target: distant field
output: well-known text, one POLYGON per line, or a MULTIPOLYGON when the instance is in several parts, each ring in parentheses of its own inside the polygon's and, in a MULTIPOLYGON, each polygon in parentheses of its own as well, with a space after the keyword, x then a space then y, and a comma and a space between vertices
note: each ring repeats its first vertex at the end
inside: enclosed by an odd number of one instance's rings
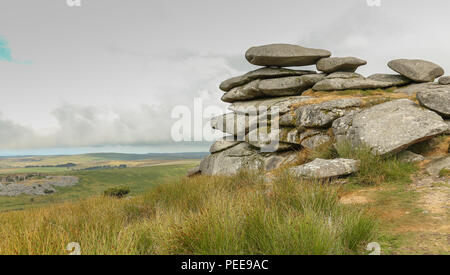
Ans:
MULTIPOLYGON (((40 196, 32 196, 24 195, 16 197, 0 197, 0 211, 17 210, 33 207, 40 206, 51 203, 56 203, 81 199, 94 195, 102 194, 105 189, 116 186, 128 186, 131 190, 131 196, 145 192, 154 186, 184 175, 186 171, 198 164, 200 160, 187 160, 163 161, 147 160, 147 166, 121 169, 96 170, 88 171, 71 171, 66 168, 27 168, 11 169, 15 173, 20 173, 37 171, 60 175, 71 175, 79 177, 80 181, 77 185, 71 187, 57 188, 58 192, 50 195, 40 196), (153 162, 153 167, 148 165, 153 162)), ((63 161, 71 162, 74 158, 68 158, 63 161)))
POLYGON ((75 155, 49 156, 32 156, 10 157, 0 157, 0 174, 23 173, 31 173, 35 172, 48 173, 59 173, 99 166, 112 166, 127 165, 127 167, 144 167, 158 165, 172 165, 182 164, 186 161, 203 158, 207 153, 184 153, 162 154, 132 154, 110 153, 102 153, 75 155), (68 163, 72 163, 77 165, 71 168, 61 167, 41 167, 44 166, 54 166, 68 163))

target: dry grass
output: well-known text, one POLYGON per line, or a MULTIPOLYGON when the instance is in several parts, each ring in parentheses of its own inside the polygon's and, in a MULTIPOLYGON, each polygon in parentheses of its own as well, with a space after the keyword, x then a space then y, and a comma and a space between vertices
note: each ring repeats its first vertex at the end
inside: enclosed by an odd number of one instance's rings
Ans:
POLYGON ((284 172, 278 172, 272 183, 267 183, 260 173, 243 171, 234 177, 197 177, 160 185, 145 195, 131 198, 119 199, 104 197, 94 197, 80 202, 60 204, 43 208, 0 214, 0 254, 67 254, 65 247, 70 242, 80 243, 83 254, 358 254, 364 252, 363 248, 366 243, 374 240, 376 223, 374 219, 363 211, 338 203, 338 188, 314 182, 297 180, 284 172))

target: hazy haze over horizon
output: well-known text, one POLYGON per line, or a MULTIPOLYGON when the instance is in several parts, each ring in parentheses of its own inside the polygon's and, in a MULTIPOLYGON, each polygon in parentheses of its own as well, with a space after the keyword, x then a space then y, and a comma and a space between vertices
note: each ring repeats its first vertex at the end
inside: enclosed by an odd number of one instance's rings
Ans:
POLYGON ((217 88, 221 81, 257 68, 245 61, 244 54, 250 46, 274 43, 289 43, 330 50, 334 56, 356 56, 369 62, 357 71, 365 75, 391 72, 385 63, 394 58, 418 58, 434 61, 450 73, 450 38, 446 35, 450 20, 447 14, 450 9, 450 2, 445 0, 422 1, 392 0, 381 0, 381 7, 370 7, 365 0, 334 1, 330 0, 303 1, 229 0, 173 0, 157 1, 81 0, 81 7, 69 7, 65 1, 45 0, 36 1, 20 0, 2 0, 0 4, 0 88, 2 103, 0 107, 0 155, 77 153, 109 151, 137 153, 207 151, 209 142, 183 143, 176 144, 171 140, 170 129, 175 120, 171 118, 172 107, 185 104, 192 109, 194 97, 202 98, 204 106, 216 105, 225 109, 226 105, 220 101, 222 92, 217 88))

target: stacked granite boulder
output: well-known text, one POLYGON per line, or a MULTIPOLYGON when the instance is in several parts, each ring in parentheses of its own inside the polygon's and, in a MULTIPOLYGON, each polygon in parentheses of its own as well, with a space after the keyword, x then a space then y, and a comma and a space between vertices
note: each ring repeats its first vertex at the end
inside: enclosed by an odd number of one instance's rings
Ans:
MULTIPOLYGON (((450 118, 450 77, 442 77, 438 84, 433 81, 444 74, 443 68, 429 61, 400 59, 389 62, 388 66, 399 74, 373 74, 367 78, 355 72, 359 67, 368 64, 365 60, 354 57, 331 57, 330 51, 285 44, 273 44, 249 48, 244 57, 252 64, 264 67, 227 80, 220 84, 220 88, 224 93, 221 100, 231 104, 228 109, 232 112, 211 119, 211 127, 227 135, 213 144, 210 150, 211 154, 202 161, 199 167, 190 172, 190 175, 200 174, 209 175, 232 175, 242 168, 256 169, 269 171, 286 164, 295 163, 300 150, 312 150, 326 143, 332 143, 343 139, 348 140, 355 146, 363 143, 371 147, 374 154, 386 155, 402 152, 412 145, 449 131, 449 124, 443 120, 450 118), (393 96, 388 98, 377 97, 368 99, 360 95, 354 95, 348 91, 360 90, 389 89, 393 96), (315 65, 318 71, 291 69, 285 67, 299 67, 315 65), (277 140, 276 145, 269 150, 264 149, 273 140, 277 140), (275 109, 277 116, 272 114, 275 109)), ((297 175, 325 178, 331 176, 346 175, 358 170, 358 161, 341 159, 327 160, 318 159, 310 163, 291 168, 297 175)))

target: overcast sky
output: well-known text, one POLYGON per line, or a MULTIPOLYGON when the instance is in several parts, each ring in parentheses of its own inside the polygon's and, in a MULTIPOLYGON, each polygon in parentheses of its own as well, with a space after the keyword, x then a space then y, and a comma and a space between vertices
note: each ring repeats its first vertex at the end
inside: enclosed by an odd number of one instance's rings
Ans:
POLYGON ((381 0, 381 6, 369 6, 366 0, 294 0, 290 1, 242 0, 159 0, 81 0, 81 7, 69 7, 65 0, 0 0, 0 155, 39 153, 74 153, 92 151, 146 152, 207 151, 208 143, 173 143, 170 134, 171 125, 177 120, 170 117, 173 106, 182 104, 192 108, 194 97, 202 97, 204 106, 215 105, 225 108, 220 99, 222 92, 217 88, 221 80, 258 68, 246 62, 243 54, 251 46, 272 43, 289 43, 330 50, 334 56, 355 56, 367 60, 369 64, 358 71, 365 75, 380 72, 390 72, 385 63, 394 58, 418 58, 430 60, 450 70, 450 38, 448 34, 450 2, 446 0, 417 1, 405 0, 381 0))

